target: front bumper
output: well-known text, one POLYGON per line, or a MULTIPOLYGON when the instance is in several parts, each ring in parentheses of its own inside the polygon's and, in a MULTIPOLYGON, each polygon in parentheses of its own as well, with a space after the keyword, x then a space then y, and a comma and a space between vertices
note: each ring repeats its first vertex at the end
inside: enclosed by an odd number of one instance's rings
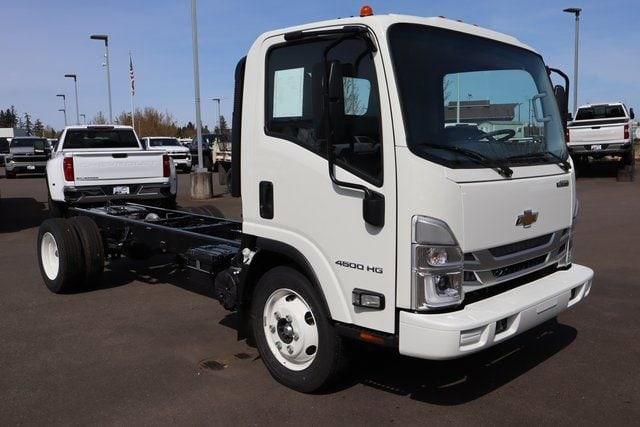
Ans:
POLYGON ((399 318, 399 352, 404 355, 420 358, 439 360, 456 358, 485 349, 521 333, 554 317, 579 302, 590 293, 594 273, 590 268, 574 264, 571 268, 557 272, 492 297, 470 304, 459 311, 437 314, 423 314, 401 311, 399 318), (503 330, 495 333, 498 322, 503 330))
POLYGON ((88 204, 101 203, 109 201, 154 200, 164 199, 175 196, 171 191, 171 183, 163 184, 132 184, 92 186, 70 187, 64 187, 64 196, 65 202, 73 204, 88 204), (129 187, 129 194, 114 194, 114 187, 129 187))
POLYGON ((172 158, 175 166, 178 169, 189 169, 192 167, 192 163, 191 158, 172 158))
POLYGON ((632 145, 629 143, 602 143, 594 142, 589 144, 579 145, 567 145, 570 155, 577 156, 604 156, 606 155, 621 156, 628 152, 632 149, 632 145), (593 145, 600 145, 601 149, 593 149, 593 145))

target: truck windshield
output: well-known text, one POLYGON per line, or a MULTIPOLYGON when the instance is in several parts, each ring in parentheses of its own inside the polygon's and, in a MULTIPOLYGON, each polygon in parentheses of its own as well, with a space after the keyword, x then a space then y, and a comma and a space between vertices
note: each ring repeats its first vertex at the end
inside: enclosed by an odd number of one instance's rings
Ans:
POLYGON ((173 138, 158 138, 156 139, 150 139, 149 141, 149 145, 153 147, 170 146, 181 146, 181 144, 179 144, 178 140, 173 138))
POLYGON ((131 148, 139 148, 139 143, 133 131, 129 129, 69 129, 66 133, 63 144, 63 149, 108 149, 131 148))
POLYGON ((413 24, 396 24, 389 29, 389 40, 403 114, 408 147, 417 155, 452 168, 485 167, 463 152, 474 152, 504 166, 546 163, 557 163, 559 158, 564 159, 568 157, 560 116, 546 68, 540 56, 528 50, 499 42, 450 30, 413 24))
POLYGON ((593 105, 589 107, 582 107, 578 109, 576 116, 576 120, 592 120, 597 119, 620 118, 625 118, 626 116, 625 112, 622 105, 611 105, 605 104, 603 105, 593 105))

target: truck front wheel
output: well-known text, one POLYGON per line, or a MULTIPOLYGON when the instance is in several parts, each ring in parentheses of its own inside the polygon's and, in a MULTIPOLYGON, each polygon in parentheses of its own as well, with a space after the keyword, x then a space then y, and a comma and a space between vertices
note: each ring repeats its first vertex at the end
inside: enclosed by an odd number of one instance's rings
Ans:
POLYGON ((267 368, 276 380, 286 386, 298 391, 307 393, 315 391, 327 386, 334 380, 345 362, 344 344, 331 323, 318 293, 305 276, 293 268, 282 266, 272 269, 263 275, 257 284, 252 303, 252 325, 257 347, 267 368))

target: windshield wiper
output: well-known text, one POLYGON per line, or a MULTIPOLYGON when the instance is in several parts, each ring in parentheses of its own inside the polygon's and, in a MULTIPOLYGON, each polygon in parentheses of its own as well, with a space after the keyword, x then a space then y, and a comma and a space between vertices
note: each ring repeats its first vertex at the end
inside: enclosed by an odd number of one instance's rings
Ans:
POLYGON ((495 159, 490 158, 478 152, 455 146, 451 146, 434 144, 428 144, 425 146, 429 147, 462 154, 479 164, 486 166, 494 170, 504 177, 509 179, 513 174, 513 170, 495 159))
POLYGON ((565 159, 563 159, 559 156, 549 151, 544 152, 530 153, 527 154, 511 156, 506 159, 509 160, 514 160, 541 157, 549 158, 550 157, 558 162, 557 164, 563 171, 568 172, 571 168, 571 164, 565 159))

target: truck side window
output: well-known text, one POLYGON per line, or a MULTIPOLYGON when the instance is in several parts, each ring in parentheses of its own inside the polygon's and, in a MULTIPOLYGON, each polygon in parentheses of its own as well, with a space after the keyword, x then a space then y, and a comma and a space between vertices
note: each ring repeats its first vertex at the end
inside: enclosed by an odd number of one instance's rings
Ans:
MULTIPOLYGON (((267 134, 291 141, 321 156, 326 158, 326 140, 315 136, 314 123, 321 119, 315 107, 318 101, 312 99, 313 72, 322 68, 317 65, 323 64, 323 55, 326 48, 335 42, 335 37, 301 43, 280 45, 271 49, 267 56, 267 69, 265 105, 266 112, 265 127, 267 134)), ((345 124, 344 141, 334 141, 336 164, 377 186, 381 186, 383 181, 381 123, 378 88, 373 57, 365 40, 356 38, 344 40, 328 51, 327 61, 337 60, 341 62, 346 73, 343 79, 345 103, 345 124)))

